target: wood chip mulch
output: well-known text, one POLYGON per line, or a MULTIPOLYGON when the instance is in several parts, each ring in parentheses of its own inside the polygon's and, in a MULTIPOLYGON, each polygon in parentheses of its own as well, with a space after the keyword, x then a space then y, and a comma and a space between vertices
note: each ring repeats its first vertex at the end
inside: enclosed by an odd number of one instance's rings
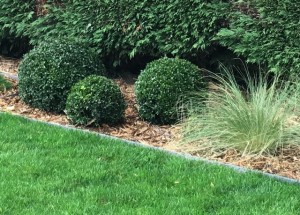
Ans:
MULTIPOLYGON (((208 152, 207 149, 201 150, 199 146, 187 145, 183 145, 177 142, 179 130, 179 126, 162 126, 152 125, 144 121, 138 116, 137 105, 135 101, 134 88, 133 82, 129 82, 122 78, 114 80, 120 87, 125 97, 128 106, 125 115, 126 119, 124 123, 116 127, 112 127, 105 125, 95 128, 89 128, 91 130, 126 139, 140 142, 147 145, 151 145, 186 153, 201 157, 207 158, 213 160, 229 163, 248 168, 288 177, 295 179, 300 180, 300 146, 290 146, 278 150, 278 154, 274 156, 270 155, 250 156, 245 156, 236 151, 231 149, 220 152, 208 152)), ((14 85, 13 89, 0 93, 0 111, 8 112, 47 122, 53 122, 65 125, 69 125, 69 121, 65 115, 48 113, 28 106, 21 101, 18 95, 17 84, 15 80, 10 80, 14 85)), ((8 73, 17 74, 17 69, 20 61, 16 59, 5 58, 0 56, 0 70, 8 73)))
MULTIPOLYGON (((162 146, 168 142, 173 136, 171 126, 158 126, 152 125, 140 119, 137 112, 136 105, 134 99, 133 86, 125 83, 119 79, 114 81, 120 86, 128 105, 125 114, 125 122, 120 125, 115 127, 111 127, 107 125, 103 125, 100 127, 94 128, 90 128, 91 130, 107 134, 126 139, 140 142, 146 144, 150 144, 156 146, 162 146)), ((37 119, 43 121, 49 122, 53 122, 65 125, 69 125, 68 119, 65 115, 61 114, 55 114, 46 112, 30 107, 20 100, 18 93, 17 86, 16 81, 14 84, 14 88, 5 92, 0 93, 0 111, 10 112, 14 114, 23 115, 27 117, 37 119)))
POLYGON ((0 56, 0 71, 16 74, 18 70, 18 68, 20 61, 19 59, 3 57, 4 56, 0 56))

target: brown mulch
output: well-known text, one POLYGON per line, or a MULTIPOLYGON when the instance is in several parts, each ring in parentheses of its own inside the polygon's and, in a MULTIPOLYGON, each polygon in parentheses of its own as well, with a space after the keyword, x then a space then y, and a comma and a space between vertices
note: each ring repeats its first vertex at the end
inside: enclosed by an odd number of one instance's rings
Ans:
POLYGON ((19 59, 3 57, 4 56, 0 56, 0 71, 16 74, 18 70, 18 68, 20 61, 19 59))
MULTIPOLYGON (((140 119, 137 113, 136 105, 134 101, 133 90, 133 85, 128 85, 124 82, 121 79, 115 80, 120 86, 128 105, 125 114, 125 122, 121 125, 115 127, 111 127, 107 125, 103 125, 100 127, 94 128, 90 128, 91 130, 103 133, 130 140, 138 141, 145 144, 150 144, 156 146, 162 146, 168 142, 173 136, 171 126, 158 126, 152 125, 140 119)), ((27 105, 21 101, 18 95, 17 85, 18 84, 14 83, 14 88, 5 92, 0 93, 0 110, 28 117, 37 119, 48 122, 53 122, 65 125, 69 125, 68 119, 65 115, 61 114, 56 114, 50 113, 33 108, 27 105)))
MULTIPOLYGON (((291 178, 300 180, 300 146, 290 146, 278 150, 278 154, 275 156, 270 155, 250 156, 241 155, 239 152, 231 149, 220 152, 211 152, 206 149, 200 150, 200 147, 196 145, 185 145, 179 144, 176 138, 178 138, 179 126, 162 126, 152 125, 142 120, 138 115, 134 92, 133 79, 129 81, 125 77, 114 80, 120 87, 125 97, 128 106, 125 113, 125 122, 121 125, 115 127, 111 127, 107 125, 95 128, 90 128, 91 130, 126 139, 140 142, 144 144, 162 147, 164 148, 187 153, 197 156, 206 158, 213 160, 229 163, 248 168, 258 170, 291 178)), ((69 125, 68 119, 65 115, 48 113, 28 106, 21 101, 18 95, 17 84, 14 80, 10 80, 14 83, 14 88, 5 92, 0 93, 0 111, 10 112, 14 114, 21 115, 31 118, 37 119, 42 121, 58 123, 64 125, 69 125)), ((19 60, 0 57, 0 71, 17 74, 19 60)))
POLYGON ((237 151, 233 149, 225 149, 222 151, 214 151, 210 149, 202 149, 201 151, 201 146, 191 144, 187 145, 180 144, 173 141, 171 144, 166 144, 165 148, 185 153, 204 158, 211 160, 233 164, 238 166, 261 171, 273 174, 275 174, 295 179, 300 180, 300 145, 295 145, 287 146, 283 148, 278 148, 276 155, 244 155, 237 151))

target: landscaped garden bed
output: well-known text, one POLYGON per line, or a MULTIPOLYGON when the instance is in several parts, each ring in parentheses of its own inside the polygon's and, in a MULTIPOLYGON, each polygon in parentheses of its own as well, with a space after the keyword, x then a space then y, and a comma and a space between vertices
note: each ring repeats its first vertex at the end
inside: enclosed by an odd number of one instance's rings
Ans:
MULTIPOLYGON (((113 80, 120 86, 122 92, 125 96, 127 107, 125 114, 125 122, 119 125, 115 126, 104 125, 96 127, 90 127, 91 130, 111 135, 130 140, 138 141, 143 143, 175 150, 181 152, 186 152, 198 156, 218 161, 231 163, 236 165, 280 175, 300 180, 300 148, 296 146, 288 146, 281 149, 277 152, 276 156, 272 155, 258 155, 254 156, 244 155, 236 150, 230 149, 217 152, 210 152, 206 150, 201 150, 201 146, 190 144, 179 144, 177 140, 180 128, 178 125, 168 126, 170 125, 153 125, 142 120, 138 115, 134 92, 134 86, 135 76, 128 74, 121 78, 113 80)), ((0 98, 0 110, 22 115, 27 117, 49 122, 53 122, 65 125, 70 125, 66 116, 62 114, 55 114, 43 111, 30 107, 20 100, 17 89, 17 82, 12 80, 14 84, 14 88, 1 93, 0 98)), ((1 67, 0 70, 7 72, 12 72, 8 69, 13 67, 15 61, 9 61, 12 63, 7 65, 8 59, 5 59, 6 65, 1 67)), ((293 123, 299 123, 296 118, 293 123)))
POLYGON ((153 1, 145 0, 108 1, 80 0, 65 1, 41 0, 0 0, 0 190, 0 214, 195 214, 299 214, 300 160, 300 46, 298 33, 300 8, 295 6, 299 0, 264 1, 258 0, 200 1, 178 0, 153 1))
MULTIPOLYGON (((174 136, 174 132, 176 132, 175 126, 163 125, 165 126, 152 125, 140 119, 138 115, 134 92, 134 82, 136 77, 126 73, 123 78, 113 79, 120 86, 121 90, 125 96, 125 99, 127 104, 127 108, 125 112, 125 121, 123 124, 116 126, 110 126, 106 125, 96 128, 90 128, 90 129, 122 138, 130 140, 138 141, 142 143, 158 146, 166 145, 174 136)), ((14 88, 4 92, 0 93, 0 106, 2 111, 6 111, 18 114, 48 122, 53 122, 65 125, 70 125, 65 114, 56 114, 43 111, 29 106, 20 100, 18 93, 16 80, 10 79, 14 84, 14 88)), ((8 64, 9 59, 3 58, 6 62, 0 69, 0 71, 11 73, 10 68, 17 67, 18 61, 11 61, 8 64)), ((11 74, 15 75, 18 73, 13 73, 11 74)))

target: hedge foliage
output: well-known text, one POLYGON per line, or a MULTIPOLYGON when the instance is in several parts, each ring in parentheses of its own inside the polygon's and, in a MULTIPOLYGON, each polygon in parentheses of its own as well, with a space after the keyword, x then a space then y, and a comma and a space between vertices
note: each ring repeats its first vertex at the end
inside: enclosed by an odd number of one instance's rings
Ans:
POLYGON ((27 31, 36 18, 34 13, 35 7, 35 1, 33 0, 22 1, 18 0, 0 0, 0 53, 11 54, 11 52, 15 52, 14 55, 18 55, 17 51, 21 53, 28 50, 28 46, 29 40, 27 37, 28 33, 27 31))
POLYGON ((155 124, 172 124, 178 121, 181 113, 179 113, 179 104, 187 99, 190 93, 197 91, 204 90, 206 85, 203 79, 202 71, 196 66, 186 60, 173 58, 162 58, 149 63, 139 76, 135 86, 136 99, 139 106, 139 115, 145 120, 155 124))
POLYGON ((72 122, 72 123, 86 126, 87 125, 100 125, 104 123, 107 124, 115 124, 120 122, 124 120, 125 110, 126 106, 124 97, 119 87, 111 80, 102 76, 92 75, 75 84, 72 88, 68 96, 66 104, 66 112, 68 117, 72 122))
POLYGON ((104 75, 105 69, 97 54, 90 49, 77 44, 71 44, 61 41, 54 41, 50 43, 42 43, 29 52, 24 58, 19 67, 19 93, 22 100, 26 103, 32 106, 46 111, 57 112, 61 112, 64 110, 67 96, 72 86, 80 80, 92 74, 104 75))
POLYGON ((253 0, 246 3, 237 3, 241 1, 236 1, 230 14, 230 26, 221 30, 218 34, 217 39, 220 43, 234 51, 236 53, 247 58, 250 62, 266 64, 272 72, 278 72, 299 73, 300 69, 300 34, 299 27, 300 13, 299 0, 253 0))
MULTIPOLYGON (((148 55, 158 57, 169 55, 183 57, 195 56, 212 45, 212 39, 223 24, 228 4, 222 2, 222 0, 183 0, 167 0, 163 1, 155 0, 143 0, 139 1, 131 0, 111 0, 105 1, 83 0, 48 0, 46 5, 47 15, 39 16, 38 19, 32 20, 32 25, 23 33, 29 36, 32 44, 38 44, 40 41, 50 37, 64 37, 85 43, 93 47, 105 57, 111 61, 110 64, 115 66, 137 55, 148 55)), ((14 20, 18 23, 22 23, 24 21, 14 20)), ((23 3, 23 7, 28 4, 21 1, 23 3)), ((8 1, 18 2, 13 0, 4 0, 8 1)))
POLYGON ((298 72, 300 67, 299 52, 300 43, 298 27, 300 16, 300 7, 298 7, 298 0, 253 0, 249 1, 233 0, 167 0, 163 1, 155 0, 107 0, 103 1, 87 0, 45 0, 46 4, 42 5, 44 13, 37 14, 34 0, 25 1, 15 0, 0 0, 0 39, 4 45, 8 41, 16 41, 19 45, 24 44, 24 39, 30 38, 30 43, 34 45, 48 38, 59 37, 66 38, 86 44, 94 48, 105 60, 106 64, 116 66, 136 56, 151 56, 157 58, 164 56, 175 56, 187 59, 192 58, 199 59, 215 50, 215 45, 220 44, 230 49, 250 62, 265 64, 274 72, 283 70, 289 72, 298 72))

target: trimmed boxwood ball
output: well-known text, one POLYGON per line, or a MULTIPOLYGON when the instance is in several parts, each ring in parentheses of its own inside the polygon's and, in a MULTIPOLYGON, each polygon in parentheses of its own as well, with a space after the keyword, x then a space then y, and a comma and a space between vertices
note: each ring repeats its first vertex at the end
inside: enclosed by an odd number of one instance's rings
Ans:
POLYGON ((124 97, 119 87, 111 80, 105 77, 101 76, 92 75, 75 84, 72 88, 70 93, 67 99, 65 112, 72 123, 82 125, 93 125, 108 124, 112 125, 121 122, 124 118, 124 114, 126 106, 124 97))
POLYGON ((180 114, 178 114, 178 104, 180 98, 183 102, 186 99, 188 94, 194 91, 203 90, 206 85, 203 80, 203 76, 200 69, 195 65, 183 59, 171 58, 162 58, 149 63, 139 76, 135 86, 135 92, 141 118, 154 124, 171 124, 176 123, 179 119, 180 114))
POLYGON ((22 100, 29 105, 33 107, 52 112, 63 112, 68 94, 72 86, 80 80, 92 74, 105 75, 105 68, 103 64, 99 59, 98 55, 89 48, 76 44, 63 41, 53 41, 49 43, 42 43, 29 52, 24 58, 19 67, 19 93, 22 100))

